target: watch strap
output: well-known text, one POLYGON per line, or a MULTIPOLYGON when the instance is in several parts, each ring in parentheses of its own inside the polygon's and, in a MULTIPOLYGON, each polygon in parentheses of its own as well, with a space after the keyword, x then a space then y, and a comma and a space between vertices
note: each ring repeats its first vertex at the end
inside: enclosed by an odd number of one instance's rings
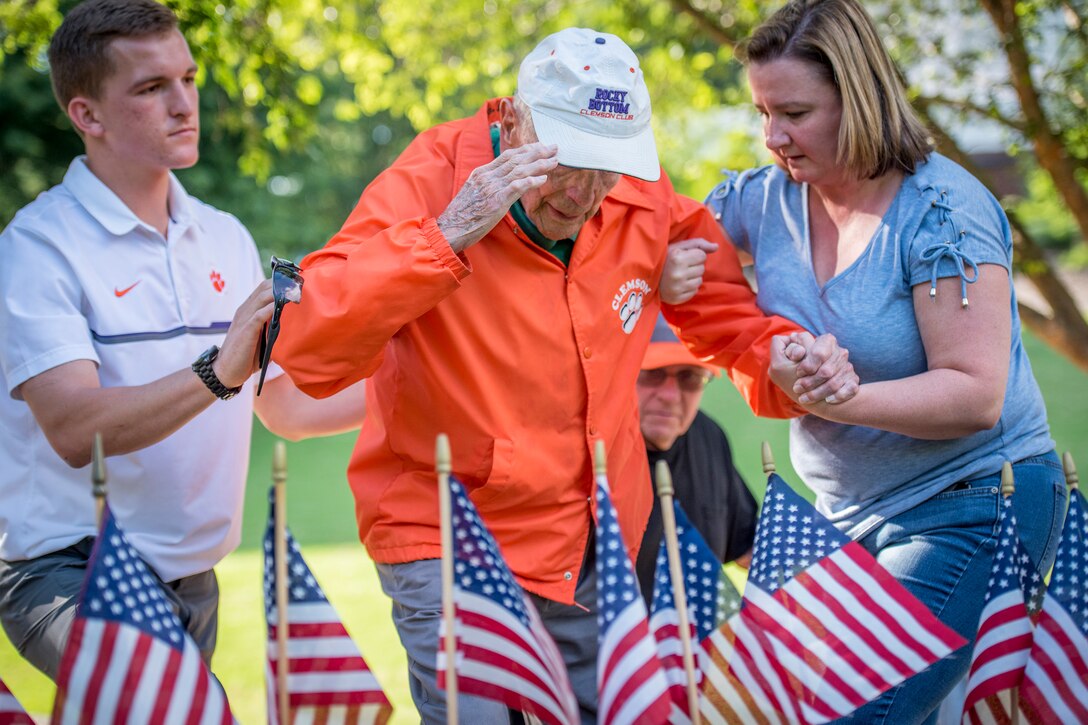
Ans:
POLYGON ((215 373, 212 365, 219 352, 218 346, 213 346, 206 351, 191 365, 192 369, 216 397, 222 400, 227 400, 235 396, 241 391, 242 387, 229 388, 225 386, 215 373))

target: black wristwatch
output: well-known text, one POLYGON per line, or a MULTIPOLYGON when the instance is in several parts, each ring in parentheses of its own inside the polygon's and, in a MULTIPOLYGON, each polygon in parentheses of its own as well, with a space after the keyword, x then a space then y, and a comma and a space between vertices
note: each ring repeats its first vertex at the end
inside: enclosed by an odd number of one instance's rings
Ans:
POLYGON ((201 354, 192 365, 192 369, 200 378, 212 393, 222 400, 227 400, 235 396, 241 391, 242 387, 228 388, 222 383, 213 370, 212 364, 220 352, 218 345, 213 345, 201 354))

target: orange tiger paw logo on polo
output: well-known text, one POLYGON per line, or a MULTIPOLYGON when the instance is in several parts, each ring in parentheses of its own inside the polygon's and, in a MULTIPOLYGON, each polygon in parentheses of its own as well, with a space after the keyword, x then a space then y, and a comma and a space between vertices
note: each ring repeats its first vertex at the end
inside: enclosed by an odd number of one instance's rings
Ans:
POLYGON ((226 285, 226 283, 218 272, 214 270, 211 271, 210 278, 212 285, 217 292, 222 292, 226 285))

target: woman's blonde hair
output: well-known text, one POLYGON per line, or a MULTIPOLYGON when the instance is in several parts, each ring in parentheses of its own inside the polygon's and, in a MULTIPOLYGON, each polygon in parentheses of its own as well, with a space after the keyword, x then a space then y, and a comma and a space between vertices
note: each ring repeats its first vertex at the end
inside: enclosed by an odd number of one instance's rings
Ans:
POLYGON ((925 128, 909 104, 898 72, 880 39, 871 17, 856 0, 791 0, 756 29, 739 51, 738 56, 744 64, 759 64, 785 58, 811 63, 838 91, 843 106, 839 137, 839 163, 858 174, 859 178, 876 178, 893 169, 913 174, 917 164, 925 159, 932 149, 925 128))

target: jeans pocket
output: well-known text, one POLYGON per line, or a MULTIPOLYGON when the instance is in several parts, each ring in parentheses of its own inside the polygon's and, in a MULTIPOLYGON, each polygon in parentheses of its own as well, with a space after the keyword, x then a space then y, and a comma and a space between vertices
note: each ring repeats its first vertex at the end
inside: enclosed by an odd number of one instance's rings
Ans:
POLYGON ((1050 481, 1042 480, 1029 487, 1018 485, 1013 495, 1013 512, 1016 516, 1016 530, 1026 551, 1041 574, 1046 574, 1054 563, 1054 558, 1058 552, 1058 544, 1061 534, 1065 511, 1065 484, 1061 481, 1050 481))
POLYGON ((1025 550, 1041 573, 1045 574, 1053 564, 1059 542, 1066 502, 1066 492, 1063 472, 1056 455, 1052 454, 1025 460, 1014 465, 1013 470, 1016 487, 1013 494, 1013 510, 1016 517, 1018 534, 1025 550))
POLYGON ((1000 495, 996 486, 984 485, 974 485, 967 488, 944 491, 913 508, 888 520, 906 532, 915 531, 920 533, 944 529, 964 529, 974 531, 985 538, 991 538, 995 543, 1000 530, 1000 495))

